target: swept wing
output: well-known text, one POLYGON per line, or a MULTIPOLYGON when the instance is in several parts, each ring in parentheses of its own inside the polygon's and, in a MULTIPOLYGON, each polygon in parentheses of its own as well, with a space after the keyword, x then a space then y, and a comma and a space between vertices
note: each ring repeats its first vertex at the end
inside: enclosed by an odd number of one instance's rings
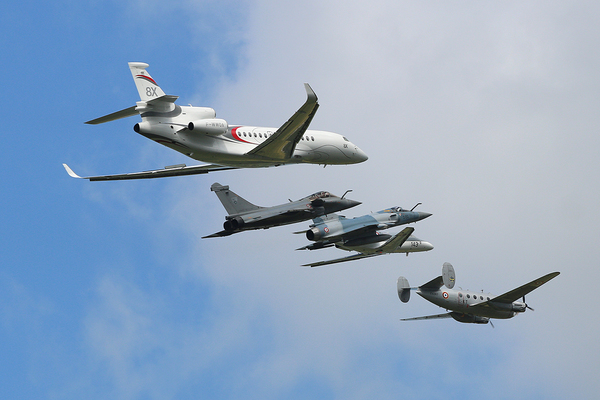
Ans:
POLYGON ((365 258, 372 257, 380 255, 380 253, 375 253, 369 254, 359 253, 353 255, 341 258, 324 261, 321 261, 302 265, 302 266, 306 266, 315 267, 333 264, 338 263, 355 260, 365 258))
POLYGON ((371 257, 380 255, 390 253, 405 242, 413 232, 415 228, 408 227, 389 239, 379 248, 378 248, 376 253, 365 254, 364 252, 341 258, 318 262, 301 265, 306 266, 314 267, 327 265, 371 257))
POLYGON ((64 168, 71 177, 93 181, 121 180, 142 179, 158 178, 162 177, 179 176, 210 173, 209 172, 228 170, 237 168, 214 164, 210 164, 191 166, 187 166, 184 164, 172 166, 168 166, 162 169, 139 172, 120 174, 82 177, 76 174, 68 165, 63 163, 64 168))
POLYGON ((246 154, 269 160, 285 162, 291 158, 297 144, 309 126, 319 106, 317 102, 317 97, 308 83, 304 83, 308 98, 302 107, 284 124, 271 136, 262 143, 246 154))

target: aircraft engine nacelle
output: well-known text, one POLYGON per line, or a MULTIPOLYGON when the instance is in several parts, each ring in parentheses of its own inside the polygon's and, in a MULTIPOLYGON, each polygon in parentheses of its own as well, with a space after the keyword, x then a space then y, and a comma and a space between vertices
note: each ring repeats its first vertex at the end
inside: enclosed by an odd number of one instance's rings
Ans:
POLYGON ((459 312, 451 312, 450 314, 452 318, 459 322, 466 323, 486 324, 490 321, 488 317, 474 316, 476 315, 457 313, 459 312))
POLYGON ((223 226, 225 231, 234 231, 240 229, 244 226, 244 222, 242 218, 240 217, 235 217, 225 221, 223 226))
POLYGON ((494 308, 502 311, 515 312, 525 312, 526 310, 526 304, 524 303, 516 302, 510 303, 506 303, 490 302, 490 305, 494 308))
POLYGON ((144 122, 136 123, 133 128, 136 133, 149 133, 151 130, 151 126, 149 122, 147 121, 142 121, 144 122))
POLYGON ((188 125, 188 129, 189 131, 201 133, 212 136, 219 136, 224 134, 227 132, 228 126, 227 122, 225 120, 212 118, 213 119, 203 119, 191 122, 188 125))

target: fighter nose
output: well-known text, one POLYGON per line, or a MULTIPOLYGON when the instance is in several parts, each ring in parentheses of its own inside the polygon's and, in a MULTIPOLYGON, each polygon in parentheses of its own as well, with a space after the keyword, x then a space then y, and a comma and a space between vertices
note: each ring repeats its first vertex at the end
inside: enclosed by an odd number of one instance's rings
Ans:
POLYGON ((418 216, 418 220, 421 220, 426 218, 432 215, 431 213, 423 212, 417 212, 418 216))
POLYGON ((361 203, 361 202, 348 199, 344 199, 348 207, 349 208, 357 206, 363 203, 361 203))

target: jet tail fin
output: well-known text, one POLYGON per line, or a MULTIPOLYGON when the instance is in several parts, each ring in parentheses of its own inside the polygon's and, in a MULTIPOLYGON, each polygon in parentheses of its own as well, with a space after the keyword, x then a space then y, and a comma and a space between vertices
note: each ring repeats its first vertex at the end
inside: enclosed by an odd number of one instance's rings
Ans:
POLYGON ((229 215, 234 215, 244 213, 250 211, 256 210, 262 208, 249 202, 243 198, 232 191, 229 190, 229 186, 224 186, 218 183, 213 183, 210 190, 215 192, 229 215))
POLYGON ((128 63, 130 69, 141 100, 146 101, 166 95, 164 92, 146 70, 149 65, 145 63, 137 62, 128 63))

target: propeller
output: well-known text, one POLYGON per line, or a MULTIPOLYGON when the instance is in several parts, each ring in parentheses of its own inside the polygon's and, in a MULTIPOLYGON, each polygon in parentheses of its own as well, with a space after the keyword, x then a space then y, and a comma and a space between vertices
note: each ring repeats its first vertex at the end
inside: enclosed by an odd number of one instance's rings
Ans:
POLYGON ((527 305, 526 301, 525 300, 525 294, 523 297, 523 303, 525 304, 526 308, 532 311, 534 311, 534 309, 527 305))

